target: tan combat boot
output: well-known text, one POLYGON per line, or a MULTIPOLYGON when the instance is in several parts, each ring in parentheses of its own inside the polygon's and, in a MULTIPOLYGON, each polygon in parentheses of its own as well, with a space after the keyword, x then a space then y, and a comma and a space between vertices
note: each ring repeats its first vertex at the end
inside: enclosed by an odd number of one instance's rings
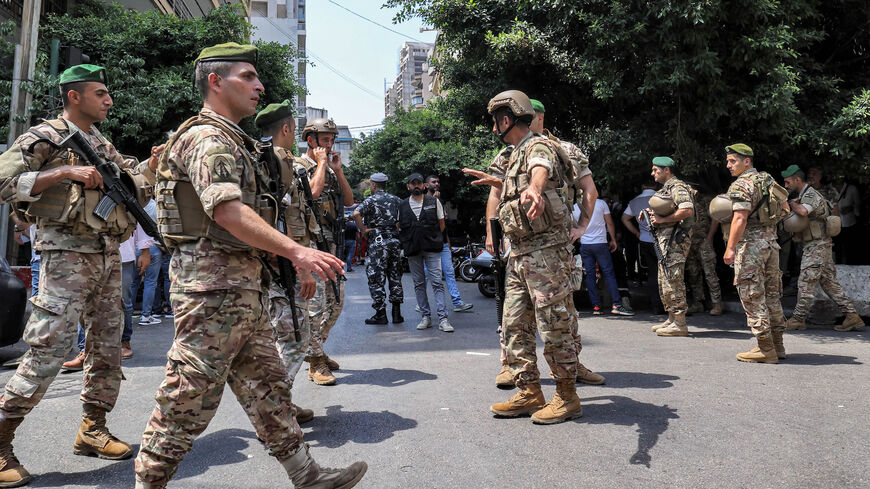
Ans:
POLYGON ((535 412, 532 416, 533 423, 538 424, 554 424, 559 423, 582 416, 582 407, 579 398, 576 393, 576 388, 573 382, 567 381, 557 382, 556 392, 551 401, 546 404, 543 408, 535 412))
POLYGON ((591 371, 582 364, 578 362, 577 371, 576 382, 593 385, 601 385, 605 383, 605 378, 598 374, 591 371))
POLYGON ((0 419, 0 487, 17 487, 26 484, 30 481, 31 477, 29 473, 20 463, 14 454, 13 449, 12 442, 16 428, 21 424, 24 418, 13 418, 11 419, 0 419))
POLYGON ((500 388, 511 388, 515 387, 513 375, 511 368, 507 365, 502 365, 501 371, 499 373, 496 378, 496 386, 500 388))
POLYGON ((313 410, 300 407, 300 406, 291 403, 293 410, 295 413, 295 417, 298 424, 303 424, 309 422, 314 419, 314 414, 313 410))
POLYGON ((746 352, 736 354, 738 360, 751 363, 769 363, 776 364, 779 360, 775 349, 771 333, 767 333, 756 336, 758 347, 746 352))
POLYGON ((519 391, 506 402, 493 404, 491 407, 491 412, 499 416, 508 417, 514 417, 531 414, 537 411, 547 404, 544 397, 539 383, 534 383, 519 387, 519 391))
POLYGON ((805 330, 807 327, 804 319, 799 318, 793 315, 786 323, 786 330, 805 330))
POLYGON ((336 379, 326 363, 326 356, 321 356, 319 357, 310 357, 309 379, 320 385, 333 385, 336 383, 336 379))
POLYGON ((709 313, 710 315, 714 316, 718 316, 723 314, 724 312, 723 302, 715 302, 712 307, 709 313))
POLYGON ((132 447, 128 444, 119 440, 110 433, 106 426, 106 410, 91 404, 84 404, 81 424, 75 440, 73 453, 77 455, 95 455, 102 459, 117 460, 126 459, 132 456, 132 447))
POLYGON ((776 354, 779 359, 786 359, 786 353, 783 342, 783 331, 772 331, 771 334, 773 344, 776 354))
POLYGON ((296 489, 348 489, 353 487, 362 479, 366 472, 368 465, 364 462, 356 462, 343 469, 322 468, 313 460, 308 452, 308 445, 304 444, 295 454, 280 462, 285 469, 296 489))
POLYGON ((702 303, 698 302, 693 302, 689 307, 687 312, 690 314, 704 312, 704 307, 702 303))
POLYGON ((834 330, 841 332, 845 332, 853 330, 862 330, 865 325, 863 321, 860 316, 855 313, 847 313, 843 323, 841 325, 835 326, 834 330))
POLYGON ((668 319, 661 323, 656 325, 652 326, 651 331, 656 332, 660 329, 669 327, 674 321, 674 314, 669 312, 668 315, 668 319))
POLYGON ((671 325, 665 328, 658 329, 656 332, 657 336, 673 337, 684 337, 689 335, 686 323, 685 314, 681 313, 679 314, 674 314, 674 320, 671 325))

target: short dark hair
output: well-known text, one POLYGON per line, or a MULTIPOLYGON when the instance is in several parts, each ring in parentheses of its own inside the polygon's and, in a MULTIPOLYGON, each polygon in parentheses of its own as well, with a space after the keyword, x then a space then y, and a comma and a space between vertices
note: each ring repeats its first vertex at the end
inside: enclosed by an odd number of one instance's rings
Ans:
POLYGON ((205 99, 209 89, 208 75, 214 73, 222 78, 228 76, 235 61, 206 61, 197 63, 195 70, 195 84, 202 98, 205 99))
POLYGON ((369 180, 371 190, 373 191, 377 189, 385 189, 385 183, 378 182, 372 181, 374 180, 369 180))
POLYGON ((292 115, 284 118, 279 119, 261 128, 261 130, 264 136, 273 136, 279 132, 285 124, 292 127, 293 119, 292 115))
POLYGON ((426 181, 428 184, 428 181, 434 179, 439 179, 440 181, 440 177, 437 177, 439 176, 433 174, 426 177, 426 181))
POLYGON ((802 170, 798 170, 791 176, 796 177, 803 181, 806 181, 806 175, 804 171, 802 170))
POLYGON ((62 104, 64 109, 68 108, 69 104, 69 100, 68 93, 71 90, 81 93, 88 82, 89 81, 77 81, 75 82, 68 83, 60 86, 60 91, 62 100, 62 104))
POLYGON ((497 121, 504 117, 509 117, 510 120, 514 121, 518 124, 521 124, 527 127, 530 125, 534 117, 533 115, 526 115, 519 117, 515 116, 512 110, 508 106, 504 106, 497 109, 493 115, 497 121))

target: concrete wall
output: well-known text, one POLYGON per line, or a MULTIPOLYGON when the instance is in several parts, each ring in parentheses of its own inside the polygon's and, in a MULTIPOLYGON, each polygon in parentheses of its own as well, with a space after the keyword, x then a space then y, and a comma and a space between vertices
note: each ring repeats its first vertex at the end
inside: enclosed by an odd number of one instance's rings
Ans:
MULTIPOLYGON (((866 317, 870 316, 870 266, 836 265, 837 271, 837 279, 851 299, 859 315, 866 317)), ((815 301, 811 309, 810 321, 820 324, 833 324, 835 318, 842 315, 835 303, 828 298, 818 286, 815 295, 815 301)))

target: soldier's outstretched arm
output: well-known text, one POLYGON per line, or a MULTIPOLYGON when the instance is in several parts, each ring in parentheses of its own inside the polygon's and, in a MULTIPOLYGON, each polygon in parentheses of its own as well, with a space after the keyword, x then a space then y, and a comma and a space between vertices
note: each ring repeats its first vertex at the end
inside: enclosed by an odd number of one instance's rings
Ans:
POLYGON ((496 188, 501 189, 503 183, 502 179, 479 170, 475 170, 470 168, 463 168, 461 171, 478 179, 470 183, 473 185, 488 185, 496 188))
POLYGON ((344 263, 333 255, 300 245, 268 224, 252 209, 244 204, 238 199, 223 201, 214 208, 213 216, 215 221, 237 238, 250 245, 259 249, 282 256, 291 260, 294 266, 299 273, 311 272, 316 274, 324 280, 335 280, 337 274, 343 274, 344 263))

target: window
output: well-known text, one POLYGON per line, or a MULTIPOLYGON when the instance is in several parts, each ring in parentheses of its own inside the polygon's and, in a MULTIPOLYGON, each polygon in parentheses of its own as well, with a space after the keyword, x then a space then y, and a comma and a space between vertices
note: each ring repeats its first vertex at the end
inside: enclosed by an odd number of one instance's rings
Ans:
POLYGON ((253 1, 251 4, 251 17, 267 17, 268 13, 268 3, 264 1, 253 1))

